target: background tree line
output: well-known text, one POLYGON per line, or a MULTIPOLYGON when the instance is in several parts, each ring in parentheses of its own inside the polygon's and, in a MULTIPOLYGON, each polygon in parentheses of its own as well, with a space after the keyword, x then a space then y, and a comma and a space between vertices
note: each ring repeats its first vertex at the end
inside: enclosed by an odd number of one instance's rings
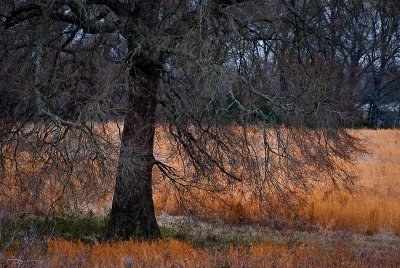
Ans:
MULTIPOLYGON (((247 35, 242 37, 241 44, 233 54, 237 54, 230 64, 233 72, 236 65, 255 77, 257 71, 268 77, 282 76, 280 81, 270 81, 279 85, 280 95, 285 91, 285 73, 290 73, 288 65, 299 63, 298 70, 304 65, 317 66, 331 63, 337 65, 331 69, 340 68, 342 74, 352 88, 347 94, 342 94, 343 101, 357 108, 352 112, 359 113, 359 122, 352 122, 348 126, 364 124, 372 127, 385 126, 397 126, 399 122, 398 106, 399 94, 399 41, 399 19, 397 15, 398 5, 396 1, 305 1, 261 2, 253 1, 246 4, 251 16, 262 16, 259 20, 250 25, 243 21, 238 26, 247 35), (281 12, 281 22, 274 21, 274 28, 271 27, 272 21, 262 21, 274 12, 281 12), (247 68, 246 63, 255 59, 259 61, 257 67, 247 68), (263 6, 255 13, 250 10, 252 4, 255 9, 263 6), (282 10, 277 11, 269 7, 282 10)), ((99 45, 105 37, 100 38, 96 41, 94 37, 78 28, 66 30, 61 51, 53 47, 53 56, 62 57, 65 66, 69 60, 79 64, 79 68, 70 70, 68 76, 74 77, 57 85, 64 94, 53 96, 55 98, 62 98, 62 101, 53 101, 52 108, 56 114, 66 117, 73 117, 79 106, 89 103, 89 98, 93 94, 95 81, 100 81, 91 74, 101 69, 113 72, 129 49, 119 37, 112 37, 96 51, 106 57, 107 63, 88 61, 83 64, 82 60, 90 56, 89 47, 99 45), (80 64, 72 55, 72 46, 76 48, 83 44, 88 52, 81 56, 80 64), (84 43, 79 44, 78 38, 84 43)), ((12 78, 3 72, 1 93, 2 117, 13 116, 21 111, 21 106, 28 107, 34 102, 26 96, 18 96, 18 91, 9 86, 18 81, 8 81, 12 78)), ((4 39, 2 43, 2 56, 6 58, 10 44, 4 39)), ((121 91, 112 93, 113 102, 118 103, 125 93, 121 91)), ((185 4, 194 10, 198 6, 207 4, 194 2, 185 4)), ((227 117, 238 117, 238 111, 231 110, 227 117)), ((226 102, 233 101, 226 92, 222 97, 226 102)), ((237 13, 231 20, 236 23, 241 20, 237 13)), ((22 53, 22 44, 17 45, 12 48, 22 53)), ((234 37, 225 36, 224 42, 234 37)), ((6 11, 3 15, 5 28, 6 11)), ((241 99, 245 98, 245 94, 239 94, 241 99)), ((19 5, 10 1, 9 5, 19 5)), ((264 106, 268 110, 268 100, 264 106)), ((18 40, 18 34, 12 37, 18 40)), ((32 54, 30 61, 36 56, 32 54)), ((187 22, 197 24, 197 21, 187 22)))

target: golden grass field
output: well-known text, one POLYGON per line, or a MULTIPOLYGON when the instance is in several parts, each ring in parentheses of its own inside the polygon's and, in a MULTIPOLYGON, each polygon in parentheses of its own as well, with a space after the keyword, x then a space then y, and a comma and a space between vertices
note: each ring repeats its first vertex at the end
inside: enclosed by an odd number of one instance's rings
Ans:
MULTIPOLYGON (((354 135, 361 137, 364 141, 369 153, 360 157, 353 169, 359 178, 352 193, 327 190, 315 191, 309 199, 308 204, 295 213, 313 225, 320 225, 326 228, 330 228, 354 230, 368 234, 383 231, 388 231, 400 235, 400 130, 354 130, 354 135)), ((261 213, 256 200, 241 193, 228 195, 226 199, 222 200, 208 196, 201 197, 202 202, 207 203, 205 208, 199 207, 197 212, 206 218, 223 219, 229 222, 259 222, 261 213)), ((179 205, 179 201, 173 190, 167 192, 164 187, 164 192, 156 192, 154 198, 157 212, 164 212, 170 214, 184 214, 179 205)))
MULTIPOLYGON (((353 168, 360 178, 353 193, 324 190, 313 192, 306 205, 286 217, 294 221, 293 214, 299 216, 301 221, 311 228, 308 232, 318 229, 338 237, 328 243, 323 240, 309 240, 299 243, 292 243, 293 237, 287 238, 283 237, 280 241, 265 239, 248 243, 245 247, 229 246, 225 249, 211 248, 199 248, 189 241, 172 238, 150 242, 141 242, 133 241, 123 242, 86 244, 62 239, 48 240, 46 256, 38 258, 38 266, 57 267, 71 266, 76 267, 311 267, 319 267, 323 266, 336 267, 348 266, 355 267, 371 267, 400 266, 400 186, 400 130, 353 130, 354 134, 364 139, 369 154, 361 156, 353 168), (358 252, 358 246, 365 244, 355 243, 355 233, 363 237, 371 237, 371 244, 358 252)), ((256 201, 242 194, 227 195, 228 199, 222 201, 205 195, 201 197, 202 202, 207 203, 207 208, 193 207, 199 215, 208 220, 223 220, 227 226, 238 223, 253 226, 263 222, 257 217, 261 214, 256 201)), ((164 189, 163 193, 156 190, 154 200, 158 215, 167 214, 176 215, 185 214, 173 189, 164 189)), ((8 250, 3 256, 12 261, 16 253, 8 250)), ((22 262, 17 261, 10 264, 16 267, 22 262)), ((295 230, 296 224, 287 226, 295 230)))
POLYGON ((362 157, 355 166, 355 170, 360 179, 355 191, 352 195, 348 193, 317 193, 312 196, 308 210, 307 217, 313 220, 313 224, 319 224, 327 228, 341 228, 358 231, 366 233, 373 233, 381 231, 388 231, 400 235, 400 130, 361 130, 354 132, 362 137, 365 141, 370 154, 362 157))

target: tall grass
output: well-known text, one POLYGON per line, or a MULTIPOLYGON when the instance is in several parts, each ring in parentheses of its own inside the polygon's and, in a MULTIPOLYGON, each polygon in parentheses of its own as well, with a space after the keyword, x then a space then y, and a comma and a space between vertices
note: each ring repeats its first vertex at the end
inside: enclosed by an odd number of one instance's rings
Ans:
MULTIPOLYGON (((400 234, 400 130, 354 130, 354 134, 364 139, 369 154, 361 156, 354 167, 347 166, 353 169, 360 179, 356 183, 353 192, 339 191, 323 188, 319 188, 310 196, 305 204, 289 211, 285 210, 276 212, 274 216, 281 221, 285 221, 289 225, 296 225, 298 220, 314 225, 320 225, 326 228, 333 228, 354 230, 368 234, 384 231, 400 234)), ((246 191, 238 188, 222 194, 217 197, 210 194, 198 192, 189 196, 180 195, 171 187, 163 184, 162 191, 155 191, 155 205, 158 213, 183 214, 189 211, 199 214, 206 218, 221 219, 231 222, 262 222, 267 223, 272 220, 269 214, 260 207, 257 197, 246 191), (194 200, 184 200, 197 198, 199 202, 188 202, 194 200)), ((267 200, 272 203, 276 200, 267 200)))
POLYGON ((355 168, 360 180, 357 185, 356 190, 353 194, 341 192, 322 192, 314 194, 311 198, 307 217, 315 219, 315 223, 326 227, 356 230, 369 234, 381 231, 390 231, 400 235, 400 130, 363 130, 356 133, 365 139, 370 153, 359 160, 355 168))
MULTIPOLYGON (((319 225, 328 228, 335 228, 353 230, 369 234, 384 231, 400 234, 400 130, 353 130, 353 134, 365 140, 366 146, 370 153, 360 157, 355 166, 342 163, 345 168, 352 169, 360 178, 354 188, 354 192, 337 191, 324 187, 317 188, 305 202, 290 210, 280 209, 278 200, 271 195, 260 203, 259 196, 250 191, 246 184, 236 184, 217 195, 201 191, 183 192, 178 193, 172 185, 163 179, 160 173, 154 168, 154 200, 157 213, 180 214, 192 213, 200 215, 205 218, 225 220, 230 223, 243 222, 253 223, 284 224, 295 227, 301 224, 319 225), (275 210, 271 211, 262 206, 264 204, 274 204, 275 210)), ((73 212, 83 207, 82 202, 74 202, 74 198, 81 199, 85 201, 85 210, 79 212, 84 214, 91 211, 107 213, 112 198, 113 180, 101 183, 101 191, 98 191, 88 183, 82 185, 72 178, 66 185, 56 179, 62 175, 62 170, 54 175, 50 171, 39 175, 45 187, 50 193, 46 201, 46 190, 42 196, 28 187, 32 179, 27 175, 36 167, 28 163, 31 159, 25 158, 21 159, 20 168, 26 168, 27 176, 25 181, 17 181, 26 188, 17 188, 13 183, 13 166, 8 167, 5 162, 4 177, 1 187, 2 193, 6 193, 1 198, 3 209, 26 211, 43 213, 49 211, 48 204, 54 207, 59 206, 61 212, 69 210, 73 212), (72 194, 55 199, 53 193, 63 193, 64 188, 72 194), (101 193, 101 198, 97 198, 96 193, 101 193), (49 183, 47 177, 52 177, 49 183), (82 189, 88 194, 82 194, 82 189), (8 199, 14 202, 7 203, 8 199), (97 203, 89 203, 95 200, 97 203)), ((157 129, 159 138, 155 148, 157 158, 178 167, 182 166, 175 154, 175 150, 171 150, 161 127, 157 129)), ((82 176, 81 180, 88 182, 99 174, 90 174, 75 172, 73 176, 82 176)), ((109 140, 117 140, 118 136, 113 131, 113 127, 109 126, 108 132, 115 134, 109 140)), ((109 178, 113 176, 111 172, 105 177, 109 178)))
MULTIPOLYGON (((359 159, 353 170, 361 177, 352 193, 319 187, 303 205, 291 211, 283 210, 274 211, 274 217, 259 206, 259 199, 244 188, 237 187, 218 195, 201 192, 184 193, 180 196, 171 185, 162 182, 160 174, 154 173, 156 183, 154 198, 157 213, 181 214, 196 213, 206 218, 215 219, 222 219, 230 223, 245 222, 252 223, 257 222, 271 223, 274 219, 278 219, 293 228, 303 224, 310 226, 319 226, 329 229, 345 229, 370 235, 384 231, 400 235, 400 130, 364 130, 353 132, 365 139, 370 153, 359 159)), ((329 245, 317 241, 304 243, 267 242, 260 244, 251 244, 245 247, 231 247, 225 250, 219 250, 211 248, 198 248, 190 242, 169 239, 146 242, 135 241, 87 244, 82 242, 62 239, 45 240, 29 233, 23 235, 23 239, 10 246, 6 246, 0 249, 0 266, 15 267, 282 267, 340 267, 344 266, 359 267, 400 267, 400 255, 392 254, 399 249, 384 251, 371 248, 366 251, 353 247, 348 243, 335 242, 329 245)), ((99 207, 109 205, 101 203, 99 207)), ((278 202, 272 199, 268 202, 278 202)), ((341 241, 340 237, 334 241, 341 241)))

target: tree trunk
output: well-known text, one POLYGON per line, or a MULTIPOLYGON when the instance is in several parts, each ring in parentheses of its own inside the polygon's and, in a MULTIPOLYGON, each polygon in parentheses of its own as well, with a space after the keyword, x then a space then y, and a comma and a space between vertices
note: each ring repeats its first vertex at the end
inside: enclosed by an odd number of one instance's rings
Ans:
POLYGON ((117 173, 116 183, 109 224, 109 235, 119 239, 128 239, 132 237, 147 239, 155 238, 160 236, 160 231, 158 226, 156 220, 152 195, 152 169, 154 162, 153 149, 155 129, 155 118, 157 90, 160 72, 158 67, 154 65, 138 66, 135 65, 130 72, 133 83, 131 92, 129 97, 128 108, 125 118, 122 136, 119 163, 117 173))

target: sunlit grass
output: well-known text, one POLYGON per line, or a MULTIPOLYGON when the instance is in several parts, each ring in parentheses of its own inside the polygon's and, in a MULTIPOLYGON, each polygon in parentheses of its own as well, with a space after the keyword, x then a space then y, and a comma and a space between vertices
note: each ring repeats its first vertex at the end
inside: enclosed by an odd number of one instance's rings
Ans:
MULTIPOLYGON (((178 194, 174 188, 166 181, 162 179, 160 173, 154 168, 154 198, 157 214, 163 213, 178 215, 190 213, 199 215, 205 218, 223 220, 232 223, 242 222, 247 223, 264 223, 269 224, 273 221, 279 221, 290 227, 297 226, 299 221, 303 223, 329 228, 353 230, 364 233, 376 233, 382 231, 387 231, 400 234, 400 130, 352 130, 353 134, 363 139, 369 154, 360 156, 355 166, 343 165, 353 170, 358 175, 360 179, 353 188, 353 192, 335 191, 329 188, 317 188, 306 201, 299 206, 290 210, 278 210, 272 215, 261 206, 257 195, 244 185, 240 184, 234 186, 216 196, 211 194, 198 191, 194 191, 192 195, 185 193, 178 194)), ((13 200, 8 204, 4 202, 4 208, 17 212, 47 213, 52 210, 61 213, 73 207, 72 213, 83 207, 80 216, 90 212, 108 214, 113 191, 113 179, 98 183, 94 186, 89 183, 93 176, 97 176, 100 171, 88 174, 80 172, 78 167, 73 176, 81 176, 86 184, 82 185, 75 180, 58 181, 63 174, 63 170, 51 169, 42 174, 37 172, 40 167, 35 166, 35 162, 22 152, 19 169, 24 175, 24 180, 14 181, 14 166, 11 162, 6 170, 2 186, 4 201, 13 200), (103 201, 93 204, 74 203, 74 198, 83 199, 89 202, 96 199, 96 195, 101 193, 103 201), (43 191, 38 195, 27 189, 37 189, 37 185, 45 187, 43 191), (42 184, 36 184, 34 180, 41 175, 42 184), (66 196, 59 195, 64 192, 64 186, 70 195, 66 196), (29 173, 40 174, 31 178, 29 173), (100 184, 101 191, 95 189, 100 184)), ((158 127, 155 151, 157 159, 163 160, 179 169, 182 164, 169 143, 162 127, 158 127)), ((117 142, 118 138, 116 128, 110 125, 107 131, 110 135, 109 139, 117 142)), ((279 203, 272 195, 264 204, 275 204, 279 209, 279 203)), ((110 173, 106 176, 113 176, 112 167, 110 173)))
MULTIPOLYGON (((389 250, 377 253, 377 255, 361 253, 348 243, 327 243, 319 241, 303 242, 288 240, 283 242, 269 241, 261 243, 252 243, 239 247, 229 244, 227 249, 217 249, 212 247, 198 248, 191 239, 178 237, 172 228, 171 234, 160 240, 149 242, 132 241, 122 242, 98 242, 93 238, 85 242, 60 238, 50 239, 41 247, 33 242, 22 250, 11 247, 1 253, 1 265, 12 267, 28 266, 37 267, 300 267, 331 267, 400 266, 400 257, 389 250)), ((302 206, 290 211, 285 210, 279 211, 276 217, 285 222, 287 228, 296 229, 299 224, 331 230, 345 230, 349 232, 371 235, 384 232, 400 236, 400 130, 359 130, 352 132, 364 139, 370 153, 361 157, 353 168, 360 178, 352 193, 323 188, 316 190, 302 206)), ((157 214, 164 213, 175 215, 191 213, 197 214, 207 219, 222 220, 227 224, 242 223, 271 223, 271 217, 260 207, 256 196, 240 188, 231 189, 218 197, 204 193, 197 192, 197 202, 184 204, 176 191, 169 184, 162 184, 161 190, 154 189, 154 198, 157 214)), ((157 183, 161 183, 160 174, 155 173, 154 178, 157 183)), ((57 229, 53 226, 50 232, 55 234, 57 230, 65 227, 57 225, 57 229)), ((68 232, 76 232, 75 227, 70 224, 68 232)), ((218 245, 224 241, 213 241, 218 245)), ((98 205, 107 207, 108 203, 98 205)), ((19 219, 26 221, 30 217, 19 219)))
MULTIPOLYGON (((320 225, 326 228, 332 228, 354 230, 368 234, 384 231, 400 234, 400 130, 354 130, 354 134, 364 139, 369 153, 360 157, 353 169, 360 179, 356 184, 353 192, 338 191, 322 189, 318 189, 309 198, 306 206, 298 208, 298 211, 290 211, 285 215, 278 215, 290 221, 297 216, 314 225, 320 225)), ((190 208, 206 218, 223 219, 229 222, 264 222, 268 217, 258 205, 257 199, 249 193, 243 192, 241 188, 221 195, 222 199, 216 198, 211 195, 199 193, 195 196, 203 203, 191 205, 190 208)), ((172 214, 182 214, 186 213, 178 195, 173 189, 165 186, 162 191, 156 191, 154 199, 157 211, 172 214)))
POLYGON ((315 218, 315 224, 320 224, 325 227, 342 228, 359 231, 367 233, 375 233, 381 231, 392 231, 397 234, 400 234, 400 130, 363 130, 356 133, 362 136, 366 141, 370 154, 365 156, 359 160, 356 166, 356 172, 360 178, 356 190, 353 194, 332 192, 318 193, 314 194, 310 201, 309 217, 315 218))

